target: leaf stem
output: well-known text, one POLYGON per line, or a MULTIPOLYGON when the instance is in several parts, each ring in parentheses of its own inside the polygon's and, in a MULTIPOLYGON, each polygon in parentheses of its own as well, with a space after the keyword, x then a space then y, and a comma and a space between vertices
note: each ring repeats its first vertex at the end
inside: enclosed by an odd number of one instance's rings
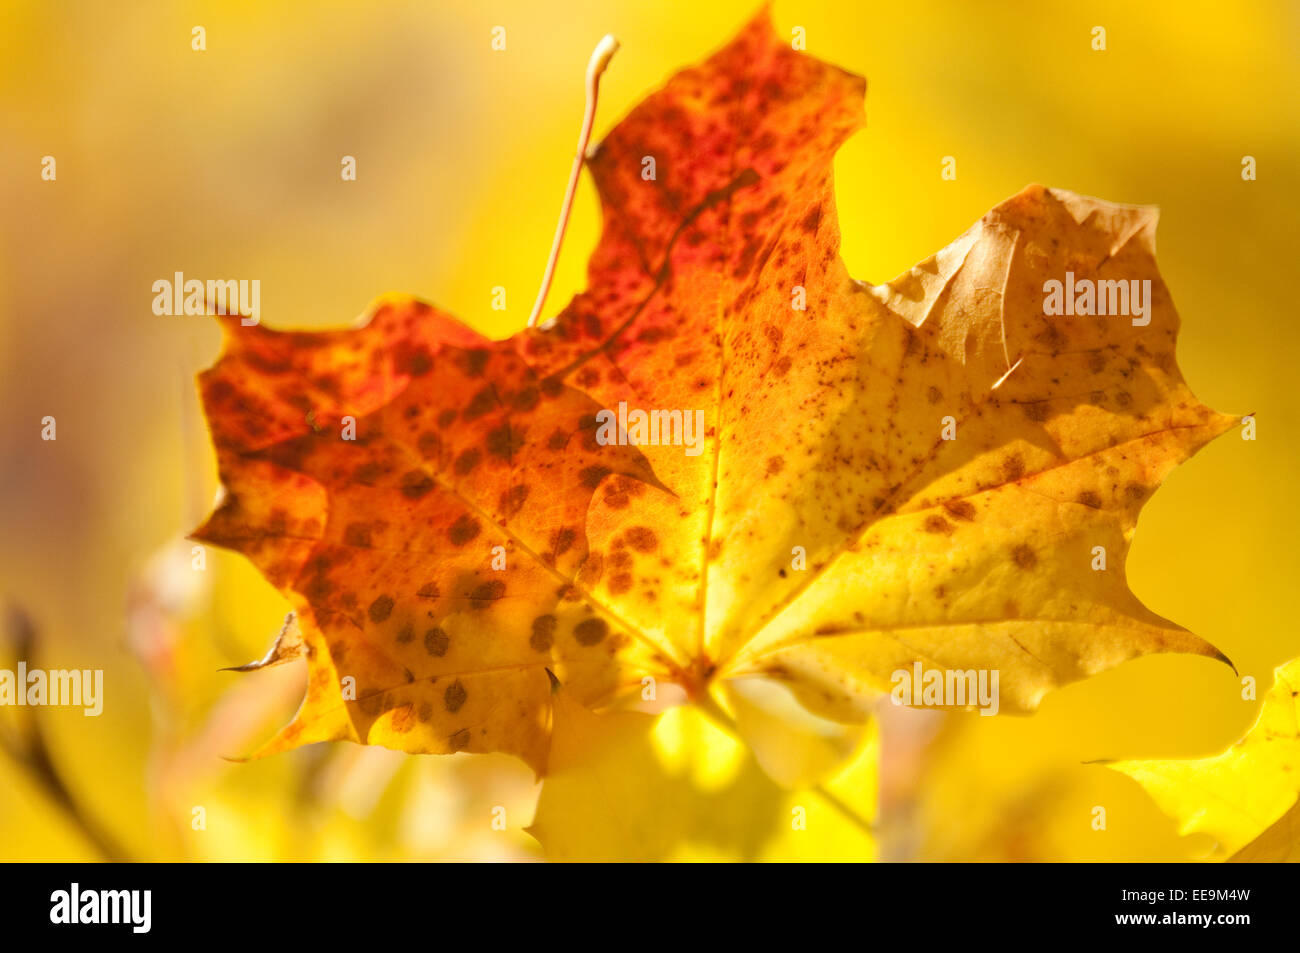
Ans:
POLYGON ((600 77, 620 45, 615 37, 608 34, 599 41, 590 58, 586 75, 586 107, 578 144, 550 254, 539 291, 527 323, 528 328, 535 326, 548 294, 569 218, 587 148, 591 135, 597 103, 600 77))
MULTIPOLYGON (((742 744, 746 743, 735 720, 719 704, 707 688, 693 699, 693 703, 719 728, 742 744)), ((806 789, 821 797, 851 824, 874 839, 876 832, 874 825, 840 797, 826 788, 825 784, 817 784, 806 789)))

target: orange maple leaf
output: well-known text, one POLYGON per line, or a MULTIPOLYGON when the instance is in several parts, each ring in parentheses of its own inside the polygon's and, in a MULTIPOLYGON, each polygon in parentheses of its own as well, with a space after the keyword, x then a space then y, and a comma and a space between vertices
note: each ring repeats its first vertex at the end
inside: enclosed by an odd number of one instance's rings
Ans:
POLYGON ((383 299, 360 328, 323 333, 279 332, 227 321, 224 355, 200 380, 227 497, 196 537, 244 552, 294 604, 303 631, 265 661, 307 654, 310 676, 303 708, 265 751, 342 738, 415 752, 508 751, 544 771, 551 714, 550 670, 582 704, 597 708, 639 693, 646 679, 678 683, 696 700, 733 678, 781 679, 816 713, 859 722, 895 671, 924 667, 998 670, 1003 709, 1031 711, 1047 690, 1148 652, 1218 654, 1212 646, 1148 611, 1127 588, 1122 564, 1140 507, 1170 469, 1236 422, 1198 403, 1173 360, 1178 318, 1154 262, 1155 212, 1033 186, 995 208, 950 246, 885 286, 854 281, 842 264, 831 177, 833 152, 862 123, 863 80, 778 43, 764 12, 707 62, 678 74, 621 122, 588 160, 602 200, 605 230, 589 264, 589 286, 552 322, 494 342, 414 299, 383 299), (1138 282, 1149 289, 1144 325, 1119 317, 1045 314, 1044 285, 1068 275, 1071 282, 1138 282), (1089 566, 1098 546, 1109 560, 1104 572, 1089 566))

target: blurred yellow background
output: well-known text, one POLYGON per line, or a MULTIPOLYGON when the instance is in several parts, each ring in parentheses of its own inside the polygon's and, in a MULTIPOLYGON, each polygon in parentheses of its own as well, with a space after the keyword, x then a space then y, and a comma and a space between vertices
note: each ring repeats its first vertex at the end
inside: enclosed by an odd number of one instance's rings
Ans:
MULTIPOLYGON (((37 629, 30 665, 105 669, 105 714, 42 709, 39 729, 78 806, 78 821, 25 766, 0 753, 0 859, 396 859, 540 858, 524 830, 538 793, 528 769, 501 756, 414 757, 344 745, 306 750, 252 764, 229 763, 287 719, 298 701, 301 671, 240 676, 216 670, 262 656, 288 607, 240 558, 210 550, 206 573, 192 572, 186 534, 215 497, 215 467, 191 382, 217 356, 219 331, 207 318, 154 316, 152 282, 172 276, 260 278, 262 322, 276 328, 345 325, 381 292, 412 292, 501 337, 524 325, 548 252, 582 110, 582 77, 592 45, 607 31, 623 41, 603 83, 596 138, 669 75, 721 46, 756 10, 756 2, 294 2, 74 2, 10 0, 0 8, 0 205, 0 598, 23 608, 37 629), (57 417, 58 441, 40 440, 42 416, 57 417), (357 181, 340 180, 342 156, 357 157, 357 181), (489 310, 494 285, 507 288, 507 311, 489 310), (491 807, 506 807, 507 830, 491 829, 491 807), (57 181, 41 180, 44 155, 56 157, 57 181), (506 26, 506 51, 489 46, 495 25, 506 26), (206 51, 191 50, 192 27, 206 29, 206 51), (203 807, 207 830, 192 829, 193 808, 203 807)), ((854 276, 884 282, 954 239, 994 204, 1033 181, 1122 202, 1161 206, 1160 265, 1183 319, 1179 361, 1197 396, 1220 411, 1258 414, 1258 441, 1226 435, 1173 475, 1145 509, 1129 565, 1131 587, 1149 607, 1214 643, 1266 689, 1273 666, 1300 653, 1293 612, 1300 497, 1291 488, 1300 424, 1294 392, 1300 335, 1289 290, 1295 271, 1300 184, 1300 6, 1293 2, 775 2, 777 31, 805 27, 808 53, 868 77, 867 124, 835 162, 845 257, 854 276), (1257 157, 1258 181, 1242 181, 1244 155, 1257 157), (941 157, 956 157, 957 180, 940 179, 941 157), (1092 27, 1106 28, 1106 51, 1092 50, 1092 27)), ((1230 669, 1201 658, 1148 657, 1050 696, 1033 719, 924 716, 883 735, 881 856, 967 859, 1178 858, 1198 855, 1131 780, 1082 762, 1100 758, 1204 756, 1233 742, 1255 718, 1230 669), (1111 831, 1099 836, 1088 825, 1090 804, 1107 804, 1111 831)), ((554 315, 579 288, 600 225, 594 191, 584 178, 546 313, 554 315)), ((733 843, 679 844, 678 858, 790 857, 788 811, 780 805, 733 843)), ((25 738, 32 725, 0 711, 1 738, 25 738)), ((0 641, 0 666, 12 666, 14 648, 0 641)))

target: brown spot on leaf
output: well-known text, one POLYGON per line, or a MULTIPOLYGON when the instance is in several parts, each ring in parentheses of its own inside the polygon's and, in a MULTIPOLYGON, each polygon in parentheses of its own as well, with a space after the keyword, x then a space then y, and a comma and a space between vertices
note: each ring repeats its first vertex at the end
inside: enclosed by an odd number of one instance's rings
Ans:
POLYGON ((1011 454, 1003 461, 1001 469, 1003 477, 1006 482, 1015 482, 1023 478, 1025 471, 1025 467, 1023 459, 1017 454, 1011 454))
POLYGON ((1024 544, 1019 544, 1011 552, 1011 557, 1013 561, 1019 568, 1027 570, 1031 569, 1038 563, 1038 557, 1032 548, 1024 544))
POLYGON ((964 500, 950 500, 943 503, 943 507, 948 514, 954 518, 963 521, 973 521, 976 516, 976 507, 968 501, 964 500))
POLYGON ((459 454, 454 462, 453 467, 456 474, 460 476, 464 476, 468 474, 477 466, 481 459, 481 452, 476 448, 472 447, 466 449, 459 454))
POLYGON ((481 528, 477 520, 467 514, 462 514, 448 530, 448 538, 453 545, 460 547, 471 541, 479 535, 481 528))
POLYGON ((452 713, 457 713, 467 700, 467 692, 460 679, 455 679, 446 689, 444 693, 444 703, 446 710, 452 713))
POLYGON ((520 484, 512 486, 501 494, 498 501, 498 507, 501 513, 508 517, 516 515, 522 508, 529 494, 529 488, 525 485, 520 484))
POLYGON ((1150 492, 1148 488, 1140 483, 1136 482, 1128 482, 1124 488, 1125 499, 1130 503, 1135 503, 1144 500, 1150 492))
POLYGON ((411 470, 404 474, 401 481, 401 492, 409 499, 419 499, 428 494, 434 488, 434 482, 431 476, 421 470, 411 470))
POLYGON ((470 592, 470 598, 475 609, 481 609, 486 608, 488 604, 503 598, 506 592, 506 584, 499 580, 492 580, 478 585, 470 592))
POLYGON ((371 532, 369 524, 358 522, 352 522, 345 528, 344 541, 347 545, 362 548, 371 548, 371 532))
POLYGON ((629 529, 626 534, 627 543, 634 549, 646 553, 654 551, 658 545, 658 539, 655 533, 647 527, 636 526, 629 529))
POLYGON ((556 616, 549 614, 536 617, 532 623, 529 644, 532 649, 538 652, 548 652, 552 645, 554 633, 557 623, 556 616))
POLYGON ((394 606, 394 601, 389 595, 381 595, 374 600, 369 607, 368 612, 369 617, 372 622, 377 624, 386 621, 390 616, 394 606))
POLYGON ((517 393, 512 400, 512 404, 515 409, 521 412, 527 412, 535 408, 540 401, 540 392, 538 387, 530 385, 517 393))
POLYGON ((524 441, 522 432, 513 426, 507 421, 489 432, 486 441, 488 451, 499 458, 508 460, 523 447, 524 441))
POLYGON ((496 407, 497 399, 494 388, 490 385, 476 392, 460 415, 465 422, 471 422, 483 416, 496 407))
POLYGON ((608 624, 602 618, 589 618, 578 624, 574 631, 574 637, 581 645, 589 647, 600 643, 608 633, 608 624))
POLYGON ((1040 423, 1046 421, 1049 416, 1049 409, 1046 401, 1034 401, 1022 404, 1022 410, 1027 419, 1031 421, 1040 423))
POLYGON ((577 538, 577 532, 571 527, 562 527, 553 534, 550 541, 551 552, 557 558, 570 550, 577 538))
POLYGON ((481 348, 476 348, 463 352, 460 356, 459 364, 467 376, 474 377, 482 376, 491 355, 487 349, 481 348))
POLYGON ((603 558, 599 552, 590 552, 578 572, 578 582, 585 586, 590 587, 598 583, 603 573, 603 558))
POLYGON ((384 474, 384 466, 374 460, 363 464, 355 469, 352 476, 352 481, 364 485, 374 485, 384 474))
POLYGON ((405 703, 393 709, 390 718, 390 729, 396 733, 406 733, 413 727, 415 720, 414 706, 410 703, 405 703))
POLYGON ((449 647, 450 638, 441 627, 433 627, 425 632, 423 641, 426 651, 431 655, 437 657, 444 657, 449 647))
POLYGON ((925 520, 923 524, 923 529, 927 532, 934 534, 949 535, 953 532, 954 528, 945 518, 936 514, 931 514, 925 520))

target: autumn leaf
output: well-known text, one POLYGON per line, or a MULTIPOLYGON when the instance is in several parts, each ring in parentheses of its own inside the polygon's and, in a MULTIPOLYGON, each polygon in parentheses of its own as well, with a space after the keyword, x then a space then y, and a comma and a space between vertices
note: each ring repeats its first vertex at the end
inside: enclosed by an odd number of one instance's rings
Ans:
POLYGON ((893 861, 980 863, 1117 863, 1186 861, 1191 858, 1193 845, 1177 835, 1148 797, 1126 778, 1083 761, 1061 732, 1060 716, 1032 720, 970 717, 963 712, 941 713, 884 705, 877 712, 883 744, 878 825, 881 857, 893 861))
POLYGON ((546 746, 549 666, 589 698, 617 691, 618 668, 604 663, 615 653, 648 666, 664 663, 611 625, 576 588, 588 551, 580 528, 591 497, 599 485, 628 486, 628 492, 665 492, 635 448, 602 447, 595 441, 595 403, 557 377, 539 378, 506 342, 490 342, 417 301, 383 303, 360 331, 285 335, 229 321, 226 354, 201 380, 226 491, 222 504, 196 536, 246 553, 295 602, 302 639, 280 640, 262 666, 305 651, 311 665, 307 699, 299 716, 269 750, 307 742, 350 737, 413 751, 500 750, 521 755, 540 769, 546 746), (348 700, 341 689, 350 674, 354 691, 348 700))
POLYGON ((879 746, 874 735, 855 749, 835 780, 819 790, 793 791, 773 781, 748 749, 693 706, 678 706, 658 718, 638 711, 616 711, 596 715, 561 691, 554 705, 554 739, 547 776, 530 830, 553 861, 612 862, 682 860, 751 861, 775 858, 861 861, 875 854, 870 826, 876 794, 875 775, 879 746))
POLYGON ((790 691, 774 682, 760 679, 738 680, 727 682, 722 701, 729 719, 735 720, 734 733, 745 739, 765 774, 787 789, 812 788, 838 774, 848 761, 856 755, 864 736, 865 726, 841 724, 813 715, 800 705, 790 691))
POLYGON ((340 738, 416 752, 507 751, 544 770, 552 718, 549 668, 579 705, 602 709, 673 682, 699 701, 719 686, 753 678, 781 681, 817 716, 861 723, 895 670, 925 667, 998 670, 1002 711, 1032 711, 1047 691, 1148 652, 1186 652, 1222 658, 1212 646, 1146 609, 1127 587, 1123 564, 1141 506, 1171 469, 1235 422, 1196 401, 1174 362, 1178 317, 1154 262, 1155 211, 1032 186, 995 208, 948 247, 884 286, 853 280, 841 260, 832 182, 833 153, 862 123, 864 80, 791 49, 774 35, 765 11, 706 63, 678 74, 616 126, 587 161, 601 198, 605 229, 589 264, 589 285, 553 321, 492 342, 430 306, 405 298, 382 299, 356 329, 285 333, 226 320, 224 354, 200 380, 227 497, 196 537, 244 552, 294 604, 311 675, 301 711, 264 752, 340 738), (1077 282, 1125 281, 1149 290, 1141 317, 1046 315, 1045 282, 1077 282), (638 411, 663 424, 662 440, 640 440, 638 411))
POLYGON ((1178 820, 1180 834, 1205 833, 1215 838, 1214 859, 1275 862, 1295 858, 1300 850, 1300 680, 1300 658, 1276 668, 1273 685, 1264 699, 1257 721, 1248 733, 1223 753, 1204 759, 1134 760, 1116 762, 1108 766, 1137 780, 1167 814, 1178 820))

